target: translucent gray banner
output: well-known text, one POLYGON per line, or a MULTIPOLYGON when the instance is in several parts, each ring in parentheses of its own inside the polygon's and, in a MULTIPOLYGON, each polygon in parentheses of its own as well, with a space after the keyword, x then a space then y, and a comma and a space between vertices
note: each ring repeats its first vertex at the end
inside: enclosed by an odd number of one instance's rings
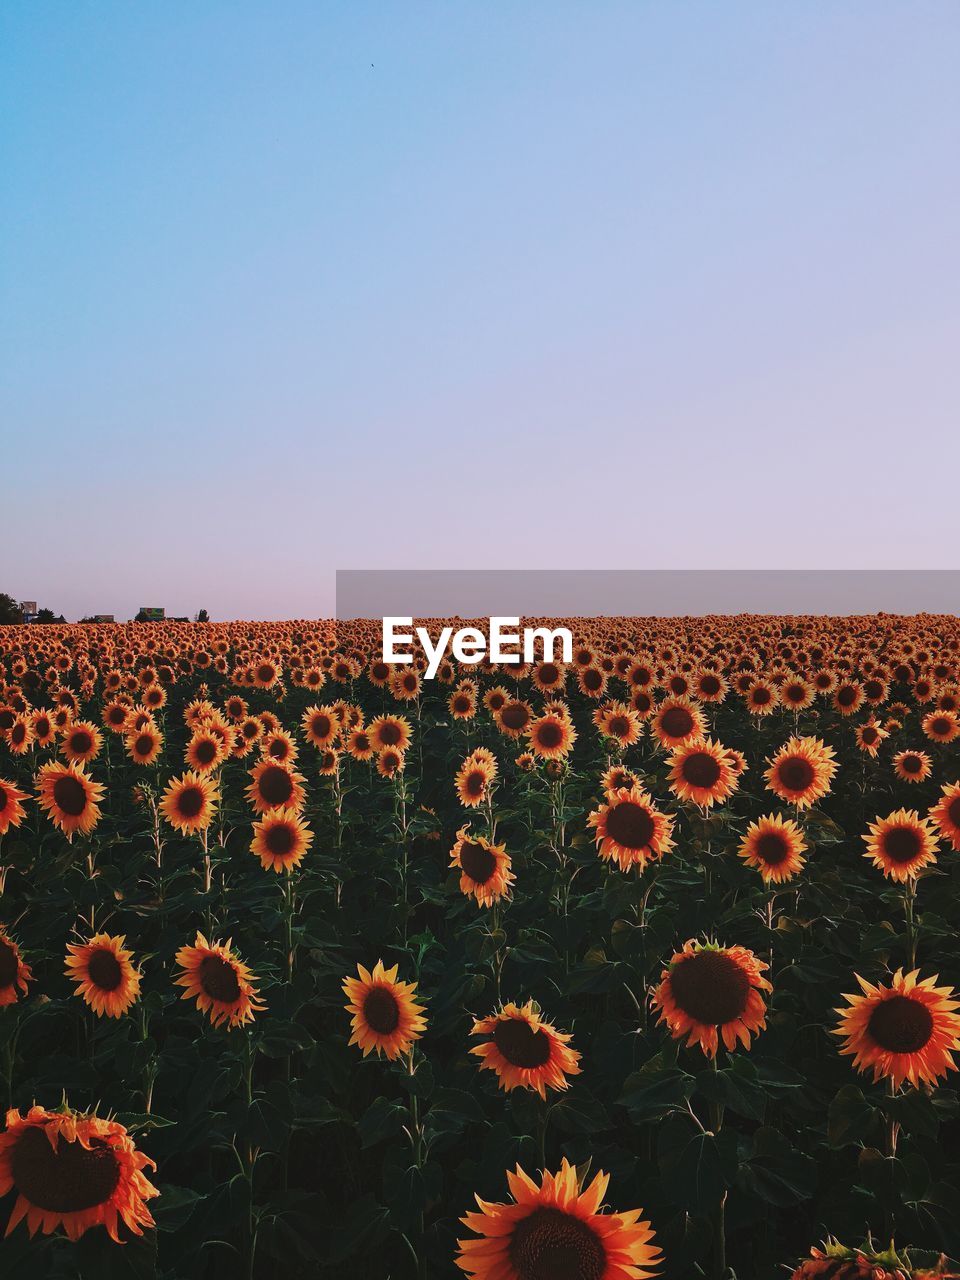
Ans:
POLYGON ((879 613, 905 614, 930 613, 956 614, 960 608, 960 570, 794 570, 511 570, 338 570, 336 576, 336 617, 341 620, 392 616, 481 618, 495 616, 541 617, 734 615, 748 613, 787 615, 810 614, 849 616, 879 613))

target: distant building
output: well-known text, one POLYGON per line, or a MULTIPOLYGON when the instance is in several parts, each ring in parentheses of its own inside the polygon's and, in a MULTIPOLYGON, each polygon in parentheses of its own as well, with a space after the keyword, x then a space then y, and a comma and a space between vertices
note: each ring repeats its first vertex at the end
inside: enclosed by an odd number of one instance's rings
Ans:
POLYGON ((36 621, 38 613, 38 605, 36 601, 20 601, 19 607, 24 623, 30 623, 36 621))
POLYGON ((94 621, 98 623, 115 623, 115 615, 111 614, 98 614, 94 616, 94 621))
POLYGON ((165 609, 162 607, 141 607, 136 616, 135 621, 160 621, 165 619, 165 609))

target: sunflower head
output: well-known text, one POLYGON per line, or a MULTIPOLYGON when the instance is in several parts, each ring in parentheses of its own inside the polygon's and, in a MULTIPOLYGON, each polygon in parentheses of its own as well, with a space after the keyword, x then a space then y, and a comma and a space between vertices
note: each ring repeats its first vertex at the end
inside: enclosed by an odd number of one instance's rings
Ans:
POLYGON ((750 1036, 766 1026, 766 1007, 761 992, 773 990, 763 975, 768 966, 748 950, 740 946, 726 947, 690 940, 670 961, 653 996, 652 1005, 660 1011, 659 1021, 666 1024, 674 1039, 687 1038, 688 1047, 697 1044, 708 1057, 716 1057, 721 1037, 729 1052, 739 1043, 749 1049, 750 1036))
POLYGON ((397 979, 398 965, 386 970, 379 960, 371 972, 358 964, 358 978, 348 977, 343 980, 343 988, 348 1000, 346 1009, 352 1015, 350 1044, 359 1045, 365 1057, 374 1052, 393 1060, 410 1052, 415 1041, 419 1039, 426 1027, 423 1007, 416 1000, 416 983, 405 983, 397 979))
POLYGON ((182 971, 176 979, 176 985, 183 987, 182 1000, 195 999, 198 1009, 207 1013, 214 1027, 226 1022, 230 1029, 250 1022, 265 1006, 258 996, 253 974, 232 948, 232 939, 225 943, 209 942, 199 931, 194 944, 179 949, 175 961, 182 971))
POLYGON ((562 1090, 569 1086, 569 1077, 580 1073, 580 1054, 570 1047, 571 1036, 559 1031, 542 1017, 539 1007, 532 1000, 521 1006, 511 1003, 504 1005, 500 1011, 487 1018, 475 1021, 471 1034, 482 1038, 470 1051, 481 1059, 482 1067, 496 1072, 501 1090, 509 1091, 518 1087, 534 1090, 544 1097, 548 1088, 562 1090))

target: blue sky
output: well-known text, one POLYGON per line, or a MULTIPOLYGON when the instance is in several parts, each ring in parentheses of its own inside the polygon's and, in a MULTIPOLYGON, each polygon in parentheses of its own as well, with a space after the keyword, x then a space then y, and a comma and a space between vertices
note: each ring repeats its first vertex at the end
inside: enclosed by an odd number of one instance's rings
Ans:
POLYGON ((951 2, 481 4, 13 3, 0 12, 0 398, 5 460, 0 589, 65 611, 131 613, 142 603, 222 617, 315 616, 331 611, 335 568, 955 567, 956 563, 960 305, 960 7, 951 2))

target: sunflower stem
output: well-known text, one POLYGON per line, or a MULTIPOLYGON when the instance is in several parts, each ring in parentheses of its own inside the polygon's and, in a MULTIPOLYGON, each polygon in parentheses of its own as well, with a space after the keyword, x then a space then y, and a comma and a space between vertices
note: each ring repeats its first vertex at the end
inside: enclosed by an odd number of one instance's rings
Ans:
POLYGON ((915 916, 914 912, 917 884, 916 877, 910 877, 905 884, 903 897, 907 936, 908 970, 912 972, 916 967, 917 940, 915 926, 915 916))

